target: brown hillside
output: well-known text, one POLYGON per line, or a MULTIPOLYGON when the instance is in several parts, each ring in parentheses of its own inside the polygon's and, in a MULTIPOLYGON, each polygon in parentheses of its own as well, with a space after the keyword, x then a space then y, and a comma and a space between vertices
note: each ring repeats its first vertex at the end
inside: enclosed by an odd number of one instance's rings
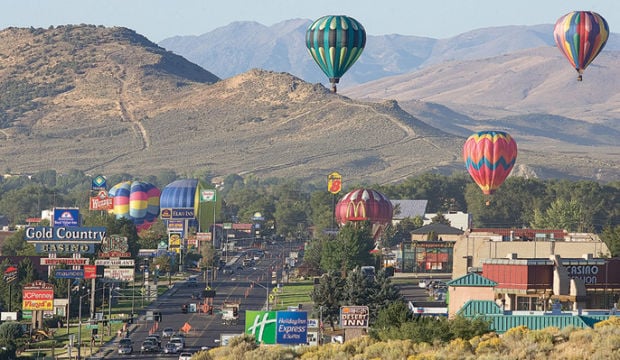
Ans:
MULTIPOLYGON (((221 81, 209 72, 159 47, 131 30, 120 28, 107 28, 83 25, 44 29, 6 29, 0 33, 0 86, 3 95, 0 101, 0 166, 3 171, 34 172, 52 168, 62 172, 74 169, 103 174, 126 172, 134 174, 154 174, 170 169, 182 174, 209 169, 216 177, 231 174, 254 174, 260 177, 292 177, 318 180, 333 171, 340 171, 348 182, 388 182, 429 171, 450 172, 463 169, 460 153, 464 138, 439 130, 404 112, 395 101, 364 102, 329 93, 323 86, 309 84, 289 74, 255 70, 221 81)), ((595 161, 577 169, 550 161, 545 155, 524 150, 519 155, 519 172, 530 175, 564 177, 589 177, 602 166, 595 161)))

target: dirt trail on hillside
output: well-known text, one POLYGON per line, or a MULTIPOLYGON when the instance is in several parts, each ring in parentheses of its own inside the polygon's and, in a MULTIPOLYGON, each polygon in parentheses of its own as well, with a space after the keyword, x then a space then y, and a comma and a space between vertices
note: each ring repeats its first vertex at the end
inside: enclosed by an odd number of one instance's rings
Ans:
POLYGON ((143 125, 131 110, 131 106, 128 97, 128 83, 126 79, 126 70, 123 66, 119 65, 119 70, 116 75, 117 78, 120 84, 118 90, 118 105, 121 115, 122 121, 131 123, 132 129, 137 137, 138 137, 141 144, 140 150, 146 150, 150 145, 150 140, 147 132, 143 125))

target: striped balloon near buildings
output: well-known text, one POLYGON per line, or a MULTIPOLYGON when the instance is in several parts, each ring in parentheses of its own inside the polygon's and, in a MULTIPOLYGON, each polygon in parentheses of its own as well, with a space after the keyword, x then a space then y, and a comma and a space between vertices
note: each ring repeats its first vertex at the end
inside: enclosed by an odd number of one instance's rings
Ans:
POLYGON ((127 218, 133 222, 138 230, 144 230, 149 228, 159 215, 159 206, 160 190, 151 183, 136 181, 124 181, 112 187, 109 192, 109 196, 113 198, 113 208, 112 213, 118 218, 127 218))
POLYGON ((515 141, 508 133, 500 131, 481 131, 470 136, 466 141, 463 147, 463 159, 467 170, 473 179, 481 189, 484 194, 489 195, 496 191, 501 185, 510 173, 515 163, 517 155, 517 145, 515 141))

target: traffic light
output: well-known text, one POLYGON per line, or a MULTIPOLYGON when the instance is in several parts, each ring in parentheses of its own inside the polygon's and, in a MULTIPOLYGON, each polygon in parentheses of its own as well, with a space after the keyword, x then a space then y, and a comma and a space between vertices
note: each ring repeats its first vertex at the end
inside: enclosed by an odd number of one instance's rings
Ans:
POLYGON ((154 316, 154 321, 159 322, 163 321, 162 316, 161 312, 156 312, 152 315, 154 316))
POLYGON ((233 316, 236 317, 238 316, 238 307, 233 307, 233 316))

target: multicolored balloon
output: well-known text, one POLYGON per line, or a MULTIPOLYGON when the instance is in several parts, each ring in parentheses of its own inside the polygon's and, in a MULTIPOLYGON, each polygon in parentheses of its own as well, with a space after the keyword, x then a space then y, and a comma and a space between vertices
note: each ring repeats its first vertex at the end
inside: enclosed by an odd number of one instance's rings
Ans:
POLYGON ((354 222, 369 221, 373 226, 373 238, 377 242, 386 226, 391 223, 393 216, 393 206, 391 202, 385 195, 378 191, 371 189, 362 189, 354 190, 344 195, 336 205, 335 210, 335 216, 336 220, 341 226, 349 222, 354 222))
POLYGON ((322 70, 328 77, 332 86, 332 92, 336 93, 336 85, 347 70, 352 66, 362 53, 366 42, 366 35, 365 30, 361 24, 356 20, 350 17, 341 15, 337 16, 329 15, 320 18, 312 23, 307 30, 306 35, 306 45, 311 55, 322 70))
POLYGON ((605 19, 597 13, 588 11, 575 11, 567 14, 558 19, 555 25, 554 32, 554 38, 557 46, 576 70, 578 73, 578 81, 582 81, 582 73, 586 68, 596 57, 604 47, 609 37, 609 27, 605 19))
POLYGON ((508 133, 500 131, 481 131, 470 136, 466 141, 463 148, 463 158, 466 169, 485 195, 490 195, 498 189, 510 173, 515 163, 517 155, 517 145, 515 141, 508 133))
POLYGON ((135 224, 138 231, 150 228, 159 215, 160 191, 157 187, 150 183, 138 181, 124 181, 112 187, 109 192, 109 196, 113 198, 113 208, 112 212, 118 218, 126 218, 130 220, 135 224))

